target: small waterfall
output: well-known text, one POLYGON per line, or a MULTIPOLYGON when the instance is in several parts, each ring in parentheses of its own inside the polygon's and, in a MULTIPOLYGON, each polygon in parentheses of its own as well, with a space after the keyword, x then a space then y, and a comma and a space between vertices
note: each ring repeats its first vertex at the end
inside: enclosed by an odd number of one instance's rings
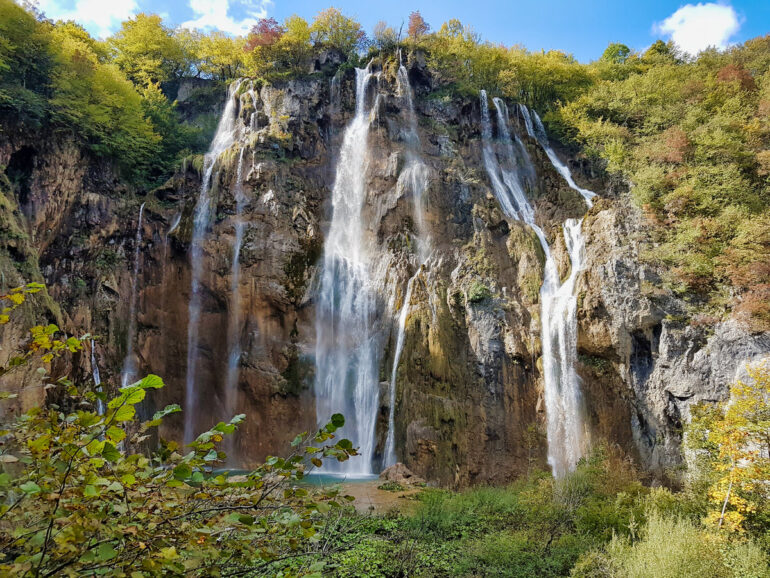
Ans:
POLYGON ((384 454, 384 466, 393 465, 397 460, 395 449, 395 430, 396 378, 405 339, 406 322, 410 307, 413 287, 423 267, 428 261, 432 242, 425 222, 424 195, 430 183, 430 170, 422 161, 419 153, 421 148, 413 97, 407 69, 401 62, 397 75, 399 94, 406 102, 407 107, 408 126, 405 140, 407 144, 406 165, 400 174, 397 185, 400 190, 410 192, 413 202, 413 212, 419 235, 417 242, 417 253, 419 264, 415 273, 407 282, 405 295, 398 318, 396 344, 389 386, 389 405, 388 430, 384 454))
POLYGON ((580 187, 576 184, 569 169, 558 157, 550 145, 545 129, 539 116, 535 110, 530 111, 525 105, 520 104, 519 108, 524 119, 526 128, 528 135, 536 140, 543 149, 554 167, 566 181, 571 188, 582 195, 590 209, 593 204, 592 198, 596 196, 594 192, 580 187))
POLYGON ((254 110, 251 114, 250 118, 249 127, 252 132, 258 131, 258 112, 257 107, 258 103, 255 88, 253 82, 252 83, 249 92, 254 110))
POLYGON ((545 254, 544 279, 540 290, 543 361, 548 442, 548 460, 556 477, 561 477, 572 469, 585 452, 588 440, 584 424, 580 381, 575 369, 577 342, 576 298, 574 292, 576 281, 583 266, 584 241, 581 230, 582 220, 567 220, 563 227, 571 264, 571 271, 567 280, 562 283, 545 234, 535 221, 535 214, 522 185, 511 139, 507 109, 501 100, 495 99, 498 129, 502 154, 496 154, 492 145, 492 130, 486 92, 481 90, 483 153, 485 166, 495 194, 508 217, 525 222, 536 233, 545 254), (499 162, 498 156, 502 157, 503 164, 499 162))
POLYGON ((406 322, 411 303, 413 288, 414 284, 421 272, 421 268, 408 280, 406 292, 399 315, 398 322, 398 331, 391 375, 389 386, 389 406, 388 429, 384 454, 384 463, 386 467, 394 464, 398 461, 395 451, 395 419, 396 385, 397 372, 405 340, 405 332, 406 322))
POLYGON ((142 228, 143 214, 145 203, 141 203, 139 211, 135 236, 134 259, 133 269, 131 281, 131 288, 129 308, 129 324, 127 334, 127 346, 121 374, 121 387, 129 385, 136 376, 136 362, 134 354, 135 347, 137 296, 137 282, 140 265, 140 248, 142 237, 142 228))
POLYGON ((376 295, 370 268, 371 255, 366 241, 362 213, 366 197, 366 176, 369 159, 368 137, 372 111, 367 107, 367 90, 372 74, 369 67, 356 70, 356 113, 346 128, 337 164, 332 196, 333 215, 324 250, 320 291, 316 312, 316 370, 315 385, 316 409, 319 423, 325 423, 333 413, 344 413, 347 423, 344 431, 358 447, 361 458, 323 466, 325 470, 350 474, 371 474, 375 442, 375 429, 378 401, 378 376, 379 342, 373 328, 376 316, 376 295))
POLYGON ((212 174, 219 156, 234 143, 238 130, 238 99, 236 95, 241 83, 237 81, 230 88, 226 105, 218 124, 217 130, 208 152, 204 157, 202 186, 194 212, 191 246, 191 295, 189 305, 187 352, 187 362, 184 417, 184 442, 193 440, 196 413, 198 406, 196 383, 202 291, 203 256, 203 246, 211 215, 211 202, 210 193, 212 174))
MULTIPOLYGON (((102 391, 100 374, 95 351, 95 345, 94 338, 90 340, 91 351, 90 358, 91 362, 92 376, 96 393, 102 391)), ((97 398, 96 404, 97 414, 101 416, 105 415, 106 406, 103 400, 97 398)))
MULTIPOLYGON (((227 415, 224 416, 226 421, 235 415, 237 407, 238 383, 240 359, 242 354, 240 341, 241 323, 240 280, 240 255, 245 226, 242 215, 245 202, 245 197, 242 186, 243 160, 245 148, 241 147, 239 154, 234 194, 236 203, 235 226, 235 234, 231 267, 231 296, 230 313, 228 325, 228 362, 225 387, 225 407, 227 415)), ((233 436, 227 439, 232 447, 233 436)), ((228 458, 234 458, 230 456, 228 451, 228 458)))

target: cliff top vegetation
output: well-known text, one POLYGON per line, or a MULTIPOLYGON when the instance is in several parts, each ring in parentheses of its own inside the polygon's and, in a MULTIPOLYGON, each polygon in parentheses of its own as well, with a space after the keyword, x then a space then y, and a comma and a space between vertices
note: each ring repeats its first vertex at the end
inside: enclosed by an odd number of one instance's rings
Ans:
POLYGON ((409 16, 407 30, 398 30, 381 21, 368 36, 359 23, 332 8, 321 11, 311 23, 295 15, 280 23, 272 19, 261 19, 246 37, 169 28, 158 15, 140 14, 124 22, 116 34, 100 42, 74 22, 54 22, 9 0, 0 0, 0 115, 4 126, 70 133, 98 156, 111 159, 137 187, 147 189, 161 184, 185 157, 206 151, 214 120, 184 120, 175 99, 179 83, 190 77, 221 83, 240 76, 260 77, 269 82, 331 72, 316 69, 315 58, 323 51, 335 51, 348 66, 379 57, 392 60, 418 53, 425 55, 435 93, 475 98, 481 89, 537 109, 554 135, 579 156, 590 159, 603 175, 630 187, 634 199, 647 214, 652 238, 644 257, 665 267, 667 288, 718 318, 726 310, 735 309, 758 331, 770 327, 770 69, 770 37, 757 38, 724 51, 708 50, 693 58, 660 40, 640 54, 619 43, 610 44, 600 59, 585 65, 561 51, 536 52, 485 42, 471 27, 453 19, 433 29, 417 11, 409 16))

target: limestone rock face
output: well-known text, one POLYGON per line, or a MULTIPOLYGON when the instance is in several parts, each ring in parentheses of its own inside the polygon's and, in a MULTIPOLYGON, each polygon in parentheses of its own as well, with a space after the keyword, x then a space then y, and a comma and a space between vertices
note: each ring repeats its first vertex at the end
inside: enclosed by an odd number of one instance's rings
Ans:
MULTIPOLYGON (((414 278, 405 324, 404 345, 396 373, 395 440, 399 469, 441 485, 460 487, 478 483, 505 483, 535 467, 547 468, 539 300, 545 257, 535 234, 520 222, 505 218, 491 190, 482 159, 479 100, 431 95, 437 81, 418 57, 408 68, 414 95, 419 151, 410 140, 408 110, 393 69, 382 70, 367 95, 373 110, 366 175, 365 229, 377 302, 376 337, 380 344, 376 466, 381 466, 388 426, 390 380, 396 347, 397 319, 407 295, 407 280, 414 278), (424 223, 416 222, 412 195, 399 179, 416 153, 425 167, 424 223), (418 256, 417 239, 430 238, 429 259, 418 256)), ((203 246, 198 362, 199 406, 189 409, 201 431, 227 418, 225 383, 231 312, 240 312, 237 411, 247 415, 231 449, 243 467, 286 450, 294 435, 317 427, 313 389, 319 266, 331 215, 331 194, 344 128, 354 113, 355 79, 350 69, 333 77, 319 73, 305 79, 255 87, 254 98, 240 98, 238 115, 251 126, 248 135, 218 159, 212 175, 212 218, 203 246), (234 299, 231 270, 239 186, 245 198, 242 214, 245 230, 240 255, 239 299, 234 299), (243 161, 240 186, 236 181, 241 149, 243 161)), ((0 135, 0 165, 6 166, 0 263, 7 285, 43 278, 61 309, 48 300, 28 309, 30 318, 56 320, 67 332, 97 335, 95 356, 105 387, 116 387, 126 352, 132 286, 137 290, 135 361, 141 373, 159 373, 168 385, 147 400, 146 413, 171 402, 184 404, 191 278, 190 254, 194 212, 201 188, 200 164, 188 163, 159 189, 141 196, 122 184, 113 171, 67 139, 37 139, 4 130, 0 135), (132 278, 138 209, 145 202, 136 284, 132 278)), ((733 320, 704 323, 693 319, 689 306, 663 289, 657 269, 643 262, 644 250, 651 241, 643 215, 631 206, 624 188, 592 178, 571 160, 576 180, 602 197, 587 214, 582 198, 565 183, 537 144, 511 116, 537 172, 529 193, 563 279, 571 267, 561 229, 564 219, 585 217, 586 266, 578 281, 578 354, 585 410, 592 439, 618 443, 651 471, 660 472, 679 462, 680 426, 694 402, 724 400, 729 383, 744 360, 770 353, 770 335, 752 335, 733 320)), ((3 357, 21 343, 24 333, 3 327, 3 357)), ((164 425, 162 437, 180 439, 183 423, 177 414, 164 425)), ((63 370, 91 374, 88 351, 63 370)), ((333 53, 313 65, 320 71, 336 63, 333 53)), ((20 406, 40 400, 41 388, 20 406)))

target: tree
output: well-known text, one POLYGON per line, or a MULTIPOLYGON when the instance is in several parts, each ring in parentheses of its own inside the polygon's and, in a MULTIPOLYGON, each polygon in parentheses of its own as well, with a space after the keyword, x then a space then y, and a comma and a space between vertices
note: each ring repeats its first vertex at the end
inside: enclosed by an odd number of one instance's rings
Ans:
POLYGON ((244 68, 244 39, 240 37, 232 37, 220 32, 216 31, 204 36, 199 39, 197 58, 197 68, 202 76, 223 81, 231 80, 242 75, 244 68))
POLYGON ((629 47, 620 43, 610 43, 601 56, 601 60, 615 64, 624 64, 631 52, 629 47))
POLYGON ((113 54, 113 62, 136 84, 142 86, 152 83, 164 82, 178 75, 185 67, 184 54, 172 31, 163 25, 161 17, 154 14, 139 13, 133 18, 123 22, 119 31, 107 41, 113 54))
POLYGON ((410 13, 407 33, 414 43, 417 43, 421 37, 425 35, 430 29, 428 23, 424 20, 419 11, 415 11, 410 13))
POLYGON ((398 43, 398 33, 384 21, 380 21, 374 26, 373 35, 374 43, 375 47, 381 51, 386 51, 394 48, 398 43))
POLYGON ((248 36, 245 46, 245 51, 250 52, 259 47, 269 47, 275 45, 281 38, 284 32, 282 28, 275 19, 271 18, 263 18, 259 20, 255 26, 253 26, 248 36))
POLYGON ((331 7, 319 13, 310 26, 311 39, 316 46, 323 46, 336 49, 346 54, 351 54, 365 41, 365 35, 358 22, 345 16, 338 9, 331 7))
MULTIPOLYGON (((178 405, 169 405, 139 424, 136 410, 150 392, 163 387, 162 379, 153 375, 120 389, 114 398, 63 378, 54 381, 43 366, 38 373, 46 386, 62 390, 62 400, 55 405, 37 407, 10 423, 6 423, 0 455, 0 576, 72 576, 79 575, 164 576, 185 574, 190 576, 280 574, 285 576, 318 575, 325 558, 339 547, 340 513, 351 498, 336 491, 311 491, 298 485, 310 467, 321 465, 323 459, 347 460, 357 453, 348 440, 333 441, 345 418, 337 414, 314 435, 301 434, 292 441, 293 453, 287 458, 272 457, 243 477, 214 473, 226 456, 218 447, 244 419, 242 414, 203 433, 184 450, 172 442, 163 442, 152 457, 127 450, 142 444, 166 416, 182 411, 178 405), (98 413, 95 401, 105 401, 105 412, 98 413)), ((46 365, 55 358, 82 349, 86 338, 58 338, 57 326, 33 327, 29 349, 0 369, 0 374, 39 360, 46 365)), ((7 323, 12 311, 43 286, 30 284, 0 295, 0 324, 7 323)))
POLYGON ((694 412, 691 424, 688 428, 689 445, 700 455, 705 475, 711 481, 709 493, 711 507, 705 522, 713 527, 738 532, 750 529, 759 534, 766 532, 770 526, 770 514, 768 490, 766 484, 770 476, 770 362, 766 361, 748 368, 749 381, 736 381, 730 388, 730 399, 719 407, 699 407, 694 412))

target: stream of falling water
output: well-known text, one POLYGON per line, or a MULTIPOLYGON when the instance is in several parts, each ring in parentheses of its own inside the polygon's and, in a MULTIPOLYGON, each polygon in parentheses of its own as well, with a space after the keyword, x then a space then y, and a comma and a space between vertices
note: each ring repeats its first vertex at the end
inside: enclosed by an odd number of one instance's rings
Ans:
POLYGON ((345 432, 359 449, 360 458, 340 463, 327 462, 324 471, 358 475, 371 475, 375 441, 375 430, 378 401, 378 370, 379 348, 373 327, 376 314, 376 297, 369 268, 371 257, 365 240, 362 212, 366 197, 366 176, 369 159, 368 137, 372 111, 367 107, 367 89, 373 73, 368 68, 356 70, 356 113, 346 128, 337 164, 332 196, 333 215, 324 251, 320 291, 316 314, 316 364, 315 391, 317 418, 322 425, 335 413, 343 413, 346 419, 345 432))
POLYGON ((126 352, 121 373, 121 387, 129 385, 136 376, 137 367, 134 354, 135 346, 137 297, 137 282, 140 265, 140 248, 142 237, 142 226, 143 214, 145 203, 142 203, 139 210, 137 225, 135 236, 134 259, 131 283, 131 289, 129 307, 129 324, 127 332, 127 337, 126 352))
POLYGON ((430 171, 420 157, 421 145, 418 130, 412 90, 407 70, 404 65, 400 64, 397 77, 400 95, 405 99, 407 105, 408 129, 405 139, 407 143, 406 166, 399 176, 398 187, 410 193, 413 201, 413 212, 418 231, 417 247, 418 265, 415 272, 407 283, 404 299, 398 317, 396 344, 389 386, 389 405, 388 424, 383 463, 385 467, 395 464, 397 460, 395 448, 395 413, 397 378, 398 368, 403 350, 407 317, 409 312, 414 284, 429 259, 432 242, 425 222, 424 209, 424 194, 429 185, 430 171))
MULTIPOLYGON (((90 339, 91 353, 90 357, 91 363, 92 375, 95 391, 100 393, 102 390, 100 373, 96 357, 95 348, 95 343, 94 339, 90 339)), ((97 398, 96 404, 97 414, 101 416, 105 415, 105 404, 103 400, 97 398)))
MULTIPOLYGON (((230 312, 228 324, 228 362, 225 389, 225 406, 226 412, 225 419, 228 420, 235 415, 237 408, 238 382, 240 360, 242 351, 240 342, 241 322, 240 281, 240 256, 245 227, 243 219, 243 208, 246 201, 242 185, 243 161, 245 148, 241 147, 239 155, 234 193, 236 203, 235 226, 234 224, 235 234, 231 267, 231 297, 230 312)), ((228 441, 232 450, 233 436, 229 436, 228 441)), ((228 456, 235 457, 230 455, 233 451, 228 451, 228 456)))
MULTIPOLYGON (((499 99, 494 100, 497 111, 497 122, 502 154, 497 155, 492 146, 492 129, 486 92, 481 91, 483 155, 485 166, 495 193, 504 211, 510 217, 524 222, 536 233, 545 254, 544 280, 540 290, 542 343, 548 444, 548 460, 556 477, 561 477, 572 469, 585 452, 588 440, 584 422, 579 378, 575 369, 577 346, 576 298, 574 291, 577 278, 584 265, 584 242, 581 230, 582 220, 569 219, 562 225, 571 264, 570 276, 562 283, 545 235, 541 228, 536 224, 534 210, 527 197, 520 176, 520 165, 529 163, 528 156, 515 156, 508 124, 509 120, 506 105, 499 99)), ((568 183, 579 191, 570 175, 568 183)), ((581 192, 589 205, 592 192, 589 196, 581 192)))
POLYGON ((204 159, 202 185, 194 213, 191 246, 191 295, 189 304, 184 423, 184 442, 191 442, 194 435, 195 417, 198 406, 196 383, 202 291, 203 255, 203 246, 211 215, 211 202, 210 193, 212 174, 218 157, 233 144, 238 130, 237 115, 237 92, 240 85, 240 80, 231 85, 226 105, 218 124, 214 138, 204 159))

